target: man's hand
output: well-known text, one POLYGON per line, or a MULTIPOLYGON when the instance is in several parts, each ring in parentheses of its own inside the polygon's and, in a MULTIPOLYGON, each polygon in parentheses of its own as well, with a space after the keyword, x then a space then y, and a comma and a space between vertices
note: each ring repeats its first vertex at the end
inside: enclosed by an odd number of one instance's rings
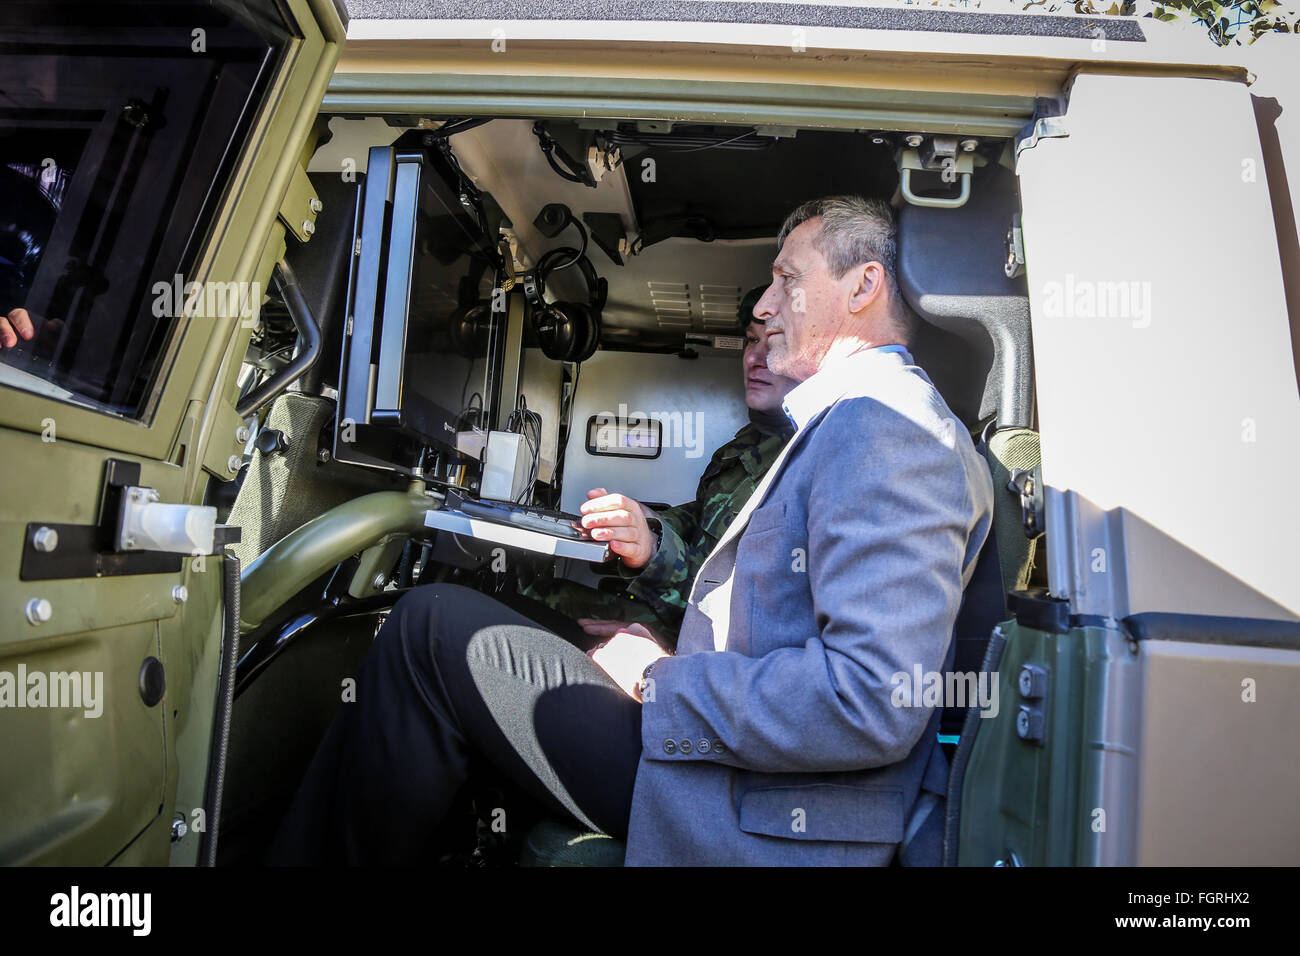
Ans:
POLYGON ((636 687, 646 667, 651 663, 669 655, 651 638, 648 630, 642 625, 634 623, 627 625, 607 642, 594 648, 589 654, 597 665, 601 667, 622 690, 635 700, 639 700, 636 687))
POLYGON ((654 554, 656 547, 655 537, 648 527, 645 509, 635 500, 620 494, 610 494, 603 488, 588 490, 588 500, 580 507, 582 526, 590 532, 594 540, 608 542, 611 549, 631 568, 642 568, 654 554))
POLYGON ((34 337, 35 332, 33 324, 27 311, 22 308, 16 308, 0 317, 0 348, 12 348, 16 346, 20 339, 28 341, 34 337))
MULTIPOLYGON (((589 635, 607 641, 620 631, 628 631, 633 625, 624 622, 613 620, 586 618, 578 618, 576 623, 589 635)), ((638 633, 643 630, 662 647, 667 646, 667 641, 664 635, 654 626, 647 624, 637 623, 638 633)))

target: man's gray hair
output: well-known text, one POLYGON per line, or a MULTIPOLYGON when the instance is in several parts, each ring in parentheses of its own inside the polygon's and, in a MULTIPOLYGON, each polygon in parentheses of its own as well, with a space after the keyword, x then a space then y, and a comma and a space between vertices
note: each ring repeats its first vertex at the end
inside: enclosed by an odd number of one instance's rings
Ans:
POLYGON ((812 245, 825 257, 831 275, 838 279, 855 265, 876 261, 883 266, 890 295, 891 308, 902 333, 910 340, 918 319, 905 302, 899 289, 896 270, 897 250, 896 220, 891 206, 886 201, 853 195, 841 195, 807 201, 790 213, 779 231, 777 245, 779 251, 790 232, 808 220, 821 217, 821 228, 812 245))

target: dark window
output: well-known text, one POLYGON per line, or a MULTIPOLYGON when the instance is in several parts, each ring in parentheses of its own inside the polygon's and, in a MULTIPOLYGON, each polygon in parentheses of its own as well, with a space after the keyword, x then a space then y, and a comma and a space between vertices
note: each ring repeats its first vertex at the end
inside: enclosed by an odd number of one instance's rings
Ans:
POLYGON ((126 417, 146 418, 182 295, 225 185, 291 34, 282 17, 267 18, 273 5, 235 0, 89 3, 40 1, 0 3, 0 317, 19 307, 27 311, 36 335, 0 352, 0 381, 126 417))

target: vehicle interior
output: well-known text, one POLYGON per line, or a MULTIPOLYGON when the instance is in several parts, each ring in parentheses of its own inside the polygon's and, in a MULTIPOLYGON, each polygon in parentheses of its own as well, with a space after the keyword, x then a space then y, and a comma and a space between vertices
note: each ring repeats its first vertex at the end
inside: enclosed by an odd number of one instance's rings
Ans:
MULTIPOLYGON (((621 491, 654 508, 690 500, 709 456, 744 424, 739 308, 747 292, 766 284, 784 216, 805 200, 847 192, 892 201, 898 214, 898 279, 906 302, 923 320, 912 351, 989 461, 996 495, 995 528, 982 553, 956 625, 954 670, 978 671, 995 625, 1008 616, 1007 593, 1045 584, 1034 500, 1038 460, 1027 298, 1012 142, 1003 139, 902 131, 749 127, 641 120, 321 115, 305 173, 321 206, 305 242, 293 239, 261 314, 241 375, 240 413, 250 429, 237 480, 209 487, 221 523, 242 528, 243 605, 218 855, 224 865, 256 864, 275 833, 309 761, 388 610, 413 586, 451 581, 506 598, 541 573, 611 590, 622 586, 606 551, 536 524, 576 510, 592 486, 621 491), (524 526, 550 540, 541 546, 485 532, 474 506, 497 508, 487 524, 524 526), (490 433, 519 435, 498 458, 490 433)), ((448 864, 608 865, 622 862, 620 844, 541 817, 499 835, 487 823, 492 807, 516 807, 507 785, 484 779, 455 816, 448 864)), ((959 795, 966 711, 951 709, 939 731, 959 795)), ((949 830, 960 808, 949 798, 949 830)))

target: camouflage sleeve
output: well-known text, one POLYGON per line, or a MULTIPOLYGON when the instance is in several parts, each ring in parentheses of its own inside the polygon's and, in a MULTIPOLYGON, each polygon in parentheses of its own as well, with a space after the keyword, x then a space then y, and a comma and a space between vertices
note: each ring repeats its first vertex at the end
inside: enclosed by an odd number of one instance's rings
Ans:
POLYGON ((661 530, 661 545, 647 564, 635 574, 627 590, 652 608, 661 620, 675 629, 680 628, 693 581, 708 552, 701 550, 692 543, 699 539, 699 501, 693 501, 658 513, 661 530))

